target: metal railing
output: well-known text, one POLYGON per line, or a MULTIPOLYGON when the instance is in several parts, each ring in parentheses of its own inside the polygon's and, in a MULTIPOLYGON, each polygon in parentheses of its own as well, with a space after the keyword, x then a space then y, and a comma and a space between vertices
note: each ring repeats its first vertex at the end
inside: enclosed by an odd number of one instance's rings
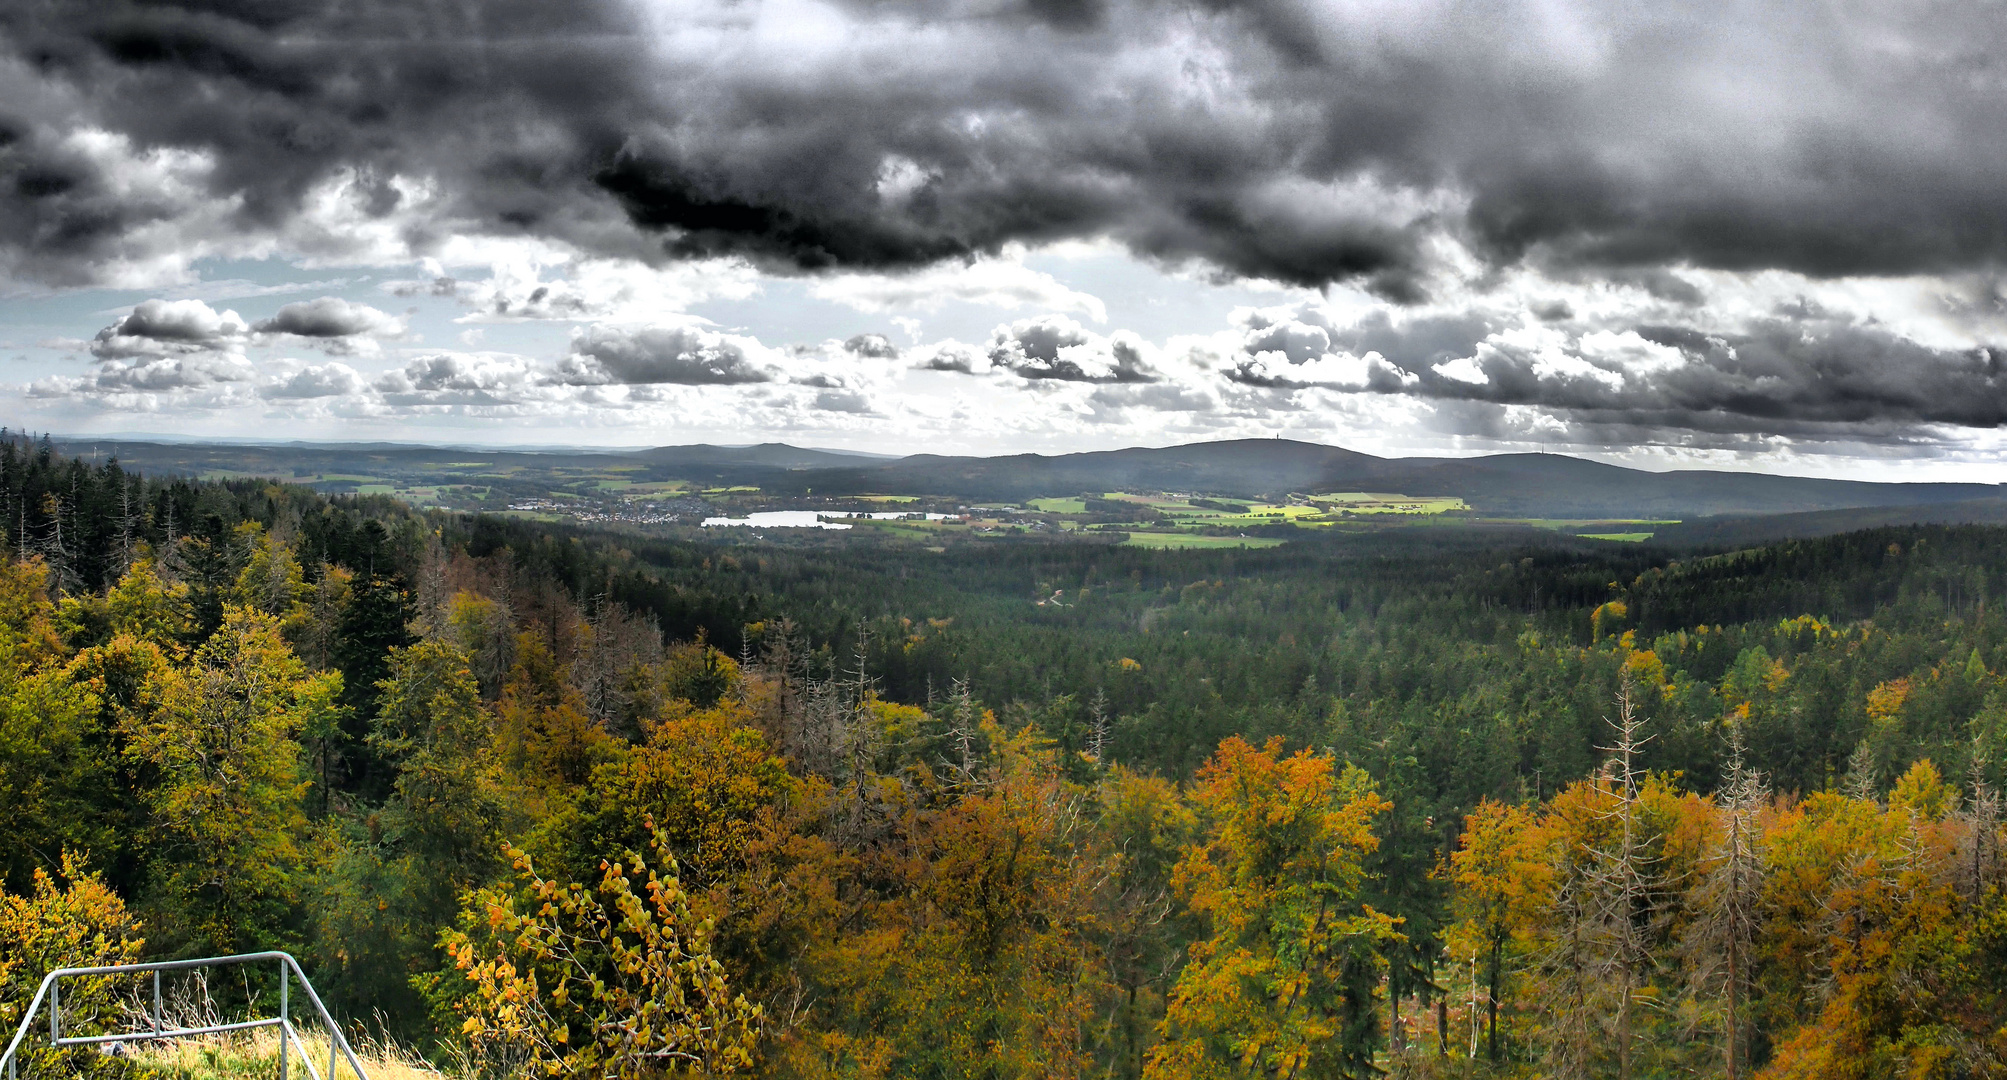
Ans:
POLYGON ((43 1002, 47 1000, 47 1021, 51 1048, 164 1039, 274 1027, 279 1030, 279 1080, 288 1078, 288 1043, 300 1045, 300 1057, 312 1080, 333 1080, 339 1061, 345 1058, 358 1080, 368 1080, 368 1075, 295 959, 285 952, 271 951, 209 958, 112 966, 65 968, 52 971, 44 978, 1 1060, 7 1080, 16 1080, 18 1053, 30 1030, 37 1026, 43 1002), (262 961, 278 963, 279 1007, 277 1016, 234 1022, 187 1027, 163 1025, 161 973, 251 963, 262 961), (60 985, 65 978, 113 975, 123 976, 152 973, 151 1028, 107 1035, 63 1036, 60 985), (328 1073, 323 1078, 307 1054, 305 1044, 291 1022, 289 988, 295 977, 330 1036, 328 1073))

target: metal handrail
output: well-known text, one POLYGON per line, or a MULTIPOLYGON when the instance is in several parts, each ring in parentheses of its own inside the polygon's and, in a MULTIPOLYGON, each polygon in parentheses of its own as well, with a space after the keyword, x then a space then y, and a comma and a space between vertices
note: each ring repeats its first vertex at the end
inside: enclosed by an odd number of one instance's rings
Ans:
POLYGON ((302 1060, 312 1080, 333 1080, 340 1058, 345 1058, 359 1080, 368 1080, 368 1075, 294 957, 280 950, 216 957, 137 964, 56 969, 44 977, 6 1050, 0 1054, 0 1065, 4 1065, 6 1080, 16 1080, 17 1053, 46 997, 51 1048, 170 1038, 270 1027, 279 1028, 279 1080, 287 1080, 288 1042, 300 1044, 302 1060), (197 1027, 163 1027, 160 973, 174 971, 275 960, 279 962, 280 1013, 273 1017, 197 1027), (147 973, 153 973, 153 1004, 151 1029, 108 1035, 64 1037, 61 1032, 60 980, 73 977, 147 973), (330 1036, 329 1067, 325 1079, 306 1056, 304 1042, 290 1020, 289 984, 296 977, 330 1036))

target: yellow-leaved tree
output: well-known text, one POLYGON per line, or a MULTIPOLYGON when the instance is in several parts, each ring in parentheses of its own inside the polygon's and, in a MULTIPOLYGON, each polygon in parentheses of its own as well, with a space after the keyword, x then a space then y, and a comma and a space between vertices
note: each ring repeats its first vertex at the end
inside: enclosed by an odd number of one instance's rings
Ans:
MULTIPOLYGON (((82 856, 64 851, 59 879, 42 869, 35 869, 30 890, 25 896, 0 892, 0 1041, 12 1036, 47 972, 64 967, 109 966, 135 962, 143 945, 138 920, 129 914, 121 898, 94 872, 88 872, 82 856)), ((104 1029, 98 1020, 116 1017, 121 991, 130 991, 132 984, 105 977, 68 979, 61 988, 62 1015, 67 1033, 95 1033, 104 1029)), ((110 1059, 90 1048, 57 1051, 36 1040, 24 1041, 18 1072, 30 1075, 96 1076, 110 1059)))
POLYGON ((1199 774, 1194 797, 1205 827, 1205 838, 1187 848, 1173 875, 1194 912, 1208 921, 1211 932, 1192 946, 1190 961, 1172 990, 1164 1024, 1165 1040, 1152 1051, 1146 1077, 1201 1079, 1233 1077, 1351 1078, 1372 1075, 1379 1022, 1375 998, 1384 961, 1379 946, 1401 939, 1395 919, 1363 903, 1364 857, 1378 846, 1371 825, 1391 804, 1378 795, 1365 772, 1307 750, 1284 758, 1279 737, 1257 748, 1236 736, 1226 740, 1199 774))
POLYGON ((729 988, 723 967, 711 954, 711 923, 693 914, 665 836, 650 821, 653 856, 666 878, 632 852, 627 862, 602 862, 598 887, 550 880, 537 873, 527 853, 509 846, 520 881, 514 886, 475 892, 457 927, 441 939, 469 987, 459 1006, 474 1063, 485 1074, 628 1080, 730 1074, 751 1066, 762 1011, 729 988))

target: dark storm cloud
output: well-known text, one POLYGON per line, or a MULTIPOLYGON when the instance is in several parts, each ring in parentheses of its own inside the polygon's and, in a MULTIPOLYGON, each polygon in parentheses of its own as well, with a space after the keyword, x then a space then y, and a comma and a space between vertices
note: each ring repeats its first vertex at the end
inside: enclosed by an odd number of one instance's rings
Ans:
POLYGON ((0 271, 17 279, 72 285, 205 244, 267 234, 330 256, 352 241, 341 229, 289 233, 319 184, 344 176, 350 212, 384 220, 409 208, 415 179, 437 194, 430 220, 395 220, 420 254, 452 228, 556 238, 595 252, 655 258, 732 252, 791 268, 899 268, 1060 237, 1111 235, 1149 258, 1205 260, 1225 272, 1310 284, 1349 279, 1399 303, 1424 296, 1433 234, 1459 235, 1495 262, 1529 259, 1548 268, 1780 267, 1816 274, 1927 272, 1994 265, 2007 255, 2005 21, 1988 4, 1872 5, 1760 0, 1727 17, 1705 4, 1330 5, 1300 0, 1029 0, 1020 7, 957 0, 851 3, 831 10, 849 25, 822 35, 757 32, 764 8, 719 0, 655 12, 621 2, 362 0, 343 4, 226 0, 180 5, 47 0, 0 11, 0 271))

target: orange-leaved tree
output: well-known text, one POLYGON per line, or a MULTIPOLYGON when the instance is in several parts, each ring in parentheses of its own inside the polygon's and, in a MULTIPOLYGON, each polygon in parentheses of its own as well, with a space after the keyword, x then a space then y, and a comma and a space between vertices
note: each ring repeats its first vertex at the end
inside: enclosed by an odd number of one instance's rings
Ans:
POLYGON ((1771 848, 1774 871, 1765 891, 1776 1003, 1808 1018, 1779 1044, 1763 1076, 1795 1080, 1881 1076, 1937 1077, 1999 1075, 2007 1071, 2007 1029, 1999 987, 2004 949, 1997 887, 1968 905, 1956 890, 1954 824, 1945 821, 1951 798, 1933 765, 1923 759, 1902 776, 1885 807, 1871 799, 1819 792, 1777 817, 1771 848))
POLYGON ((1452 905, 1457 920, 1450 937, 1469 942, 1485 972, 1487 999, 1485 1004, 1487 1057, 1494 1062, 1499 1059, 1498 1018, 1507 963, 1516 947, 1524 947, 1530 930, 1551 902, 1554 862, 1536 816, 1531 810, 1485 799, 1467 818, 1457 850, 1451 855, 1448 873, 1455 890, 1452 905))
POLYGON ((1209 935, 1197 942, 1168 1002, 1164 1041, 1153 1050, 1146 1076, 1203 1078, 1244 1076, 1359 1077, 1372 1074, 1379 1015, 1374 999, 1384 961, 1378 946, 1401 938, 1394 919, 1363 903, 1364 857, 1378 846, 1372 822, 1390 807, 1356 766, 1339 771, 1332 757, 1305 751, 1284 757, 1280 738, 1258 747, 1231 736, 1199 773, 1193 796, 1205 826, 1205 837, 1185 850, 1174 875, 1193 911, 1209 923, 1209 935))
POLYGON ((917 1076, 1015 1078, 1085 1075, 1092 1071, 1092 1025, 1109 987, 1096 945, 1100 903, 1108 886, 1090 818, 1089 793, 1066 779, 1058 752, 1035 729, 1006 734, 986 711, 978 719, 967 767, 950 761, 947 786, 923 767, 910 772, 911 784, 881 777, 853 790, 870 829, 858 865, 860 895, 851 932, 809 950, 808 965, 823 985, 817 1028, 795 1039, 787 1066, 798 1076, 917 1076))

